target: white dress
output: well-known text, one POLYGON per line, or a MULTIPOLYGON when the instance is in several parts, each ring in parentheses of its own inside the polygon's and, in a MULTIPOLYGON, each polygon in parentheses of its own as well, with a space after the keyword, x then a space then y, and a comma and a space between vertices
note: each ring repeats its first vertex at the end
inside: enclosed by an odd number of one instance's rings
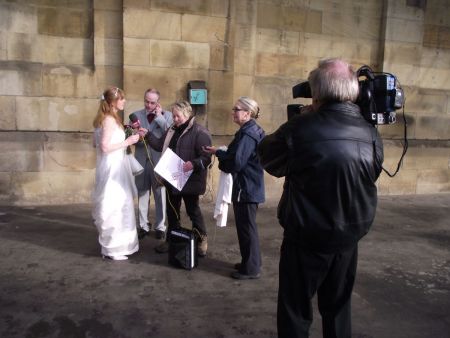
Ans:
MULTIPOLYGON (((136 226, 136 222, 133 198, 137 193, 129 162, 126 158, 125 149, 123 147, 106 153, 102 151, 100 146, 104 131, 104 128, 96 128, 94 132, 94 144, 97 150, 95 185, 92 196, 93 204, 93 208, 92 215, 99 234, 99 240, 102 255, 109 256, 118 256, 129 255, 138 251, 139 247, 136 226)), ((125 140, 125 133, 121 128, 114 123, 114 127, 109 130, 111 137, 109 144, 113 145, 121 143, 125 140)))

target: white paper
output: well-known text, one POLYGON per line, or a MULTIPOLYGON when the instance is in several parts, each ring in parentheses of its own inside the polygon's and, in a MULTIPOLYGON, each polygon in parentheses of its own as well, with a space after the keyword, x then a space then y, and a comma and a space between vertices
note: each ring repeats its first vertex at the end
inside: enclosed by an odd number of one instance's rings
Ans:
POLYGON ((193 171, 183 172, 183 165, 185 162, 176 154, 168 147, 162 155, 154 169, 156 173, 162 177, 174 187, 178 190, 181 191, 189 178, 193 171))

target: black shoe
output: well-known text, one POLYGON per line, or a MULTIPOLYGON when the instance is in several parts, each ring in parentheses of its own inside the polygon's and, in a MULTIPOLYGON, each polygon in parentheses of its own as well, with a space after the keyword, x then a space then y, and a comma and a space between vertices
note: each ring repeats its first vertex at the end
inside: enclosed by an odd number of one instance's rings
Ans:
POLYGON ((161 240, 165 238, 165 232, 161 230, 156 230, 155 233, 155 238, 159 240, 161 240))
POLYGON ((237 263, 234 265, 234 269, 236 270, 240 270, 240 269, 242 265, 241 263, 237 263))
POLYGON ((155 247, 155 251, 158 253, 167 253, 169 250, 169 243, 166 241, 162 242, 162 243, 155 247))
POLYGON ((149 235, 149 231, 143 230, 145 229, 140 228, 138 231, 138 239, 140 240, 149 235))
POLYGON ((258 279, 260 278, 260 274, 259 273, 255 275, 250 275, 242 274, 237 271, 235 271, 231 273, 231 277, 235 279, 241 280, 254 279, 258 279))

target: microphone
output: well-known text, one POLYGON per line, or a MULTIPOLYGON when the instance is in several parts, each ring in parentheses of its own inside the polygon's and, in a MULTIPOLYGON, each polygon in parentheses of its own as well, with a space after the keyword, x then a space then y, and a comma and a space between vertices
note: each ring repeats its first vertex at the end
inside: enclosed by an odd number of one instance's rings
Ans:
POLYGON ((131 122, 131 126, 133 129, 137 129, 140 128, 140 122, 137 116, 135 115, 137 114, 132 113, 129 115, 129 119, 131 122))

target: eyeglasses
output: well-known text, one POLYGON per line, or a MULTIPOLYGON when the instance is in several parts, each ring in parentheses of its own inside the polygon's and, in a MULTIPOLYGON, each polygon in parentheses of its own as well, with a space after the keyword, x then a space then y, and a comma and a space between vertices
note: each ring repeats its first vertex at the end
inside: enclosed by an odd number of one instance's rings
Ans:
POLYGON ((154 105, 158 103, 159 102, 153 101, 155 102, 145 100, 146 105, 147 104, 154 105))
POLYGON ((233 107, 231 110, 234 112, 243 111, 247 111, 244 109, 236 107, 233 107))

